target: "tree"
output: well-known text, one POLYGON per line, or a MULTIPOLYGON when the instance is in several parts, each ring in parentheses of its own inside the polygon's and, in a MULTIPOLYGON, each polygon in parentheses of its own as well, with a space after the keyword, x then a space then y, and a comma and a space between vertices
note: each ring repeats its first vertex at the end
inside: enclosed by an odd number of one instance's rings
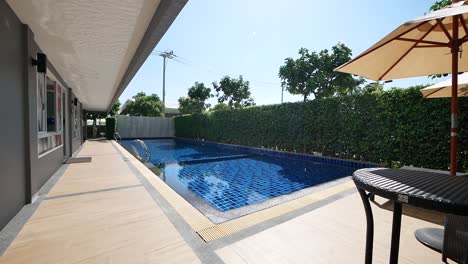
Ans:
POLYGON ((249 85, 250 85, 249 81, 244 81, 242 75, 237 79, 226 76, 221 79, 219 83, 215 82, 212 83, 215 91, 217 92, 218 102, 221 103, 227 102, 228 107, 232 109, 246 107, 255 105, 254 100, 251 96, 250 88, 249 85))
POLYGON ((299 59, 285 58, 285 65, 281 66, 279 70, 279 76, 281 80, 283 88, 292 94, 302 94, 304 102, 312 94, 316 98, 323 98, 343 94, 349 94, 354 91, 364 82, 362 78, 356 79, 351 75, 335 71, 335 68, 347 62, 351 59, 352 53, 350 49, 342 43, 339 43, 331 48, 331 52, 325 49, 319 52, 310 52, 305 48, 299 49, 299 59))
POLYGON ((440 1, 436 1, 429 9, 430 11, 434 11, 439 10, 451 4, 453 2, 450 0, 438 0, 440 1))
POLYGON ((121 104, 119 100, 116 101, 116 102, 109 113, 107 114, 110 116, 114 116, 118 115, 118 112, 120 108, 121 104))
POLYGON ((371 83, 364 85, 359 91, 359 93, 364 94, 378 94, 383 93, 384 89, 383 85, 379 83, 371 83))
POLYGON ((144 92, 140 92, 133 96, 131 101, 127 102, 125 109, 121 113, 125 115, 138 116, 145 116, 158 117, 163 116, 163 105, 158 95, 155 94, 147 95, 144 92))
POLYGON ((179 110, 181 114, 201 113, 211 106, 209 104, 205 104, 205 101, 211 97, 211 89, 206 87, 203 83, 196 82, 188 91, 188 97, 181 97, 178 99, 179 103, 179 110))
POLYGON ((210 110, 214 112, 217 111, 225 111, 231 109, 227 104, 223 103, 218 103, 218 104, 214 106, 214 107, 210 110))

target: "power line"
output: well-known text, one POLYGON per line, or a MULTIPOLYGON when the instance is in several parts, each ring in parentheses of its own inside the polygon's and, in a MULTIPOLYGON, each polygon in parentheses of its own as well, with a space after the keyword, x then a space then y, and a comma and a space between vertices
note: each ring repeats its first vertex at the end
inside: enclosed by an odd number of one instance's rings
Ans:
MULTIPOLYGON (((219 72, 212 70, 214 68, 209 66, 195 65, 187 60, 178 56, 172 60, 188 66, 200 68, 200 67, 205 68, 205 71, 209 72, 222 77, 231 75, 229 74, 223 74, 219 72)), ((276 87, 281 84, 279 83, 266 81, 252 80, 250 78, 249 82, 253 84, 260 84, 263 86, 269 86, 273 87, 274 86, 276 87)))
MULTIPOLYGON (((228 76, 232 76, 232 74, 224 74, 212 69, 216 69, 210 66, 198 64, 194 63, 189 60, 175 54, 171 51, 164 51, 153 50, 158 53, 152 53, 152 55, 157 55, 165 57, 161 54, 166 54, 167 58, 171 59, 174 61, 189 67, 195 68, 198 70, 202 70, 204 67, 204 71, 216 75, 220 77, 228 76)), ((266 81, 252 80, 247 80, 255 87, 260 87, 271 88, 281 86, 281 83, 278 83, 266 81)), ((167 63, 164 58, 163 79, 163 102, 164 104, 165 90, 165 64, 167 63)))

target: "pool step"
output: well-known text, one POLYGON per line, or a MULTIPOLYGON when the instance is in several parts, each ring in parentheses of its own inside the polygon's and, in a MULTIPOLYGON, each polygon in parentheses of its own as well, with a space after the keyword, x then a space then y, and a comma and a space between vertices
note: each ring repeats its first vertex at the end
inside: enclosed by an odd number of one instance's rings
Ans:
POLYGON ((252 154, 241 154, 237 155, 223 156, 216 157, 204 158, 200 159, 188 160, 184 161, 184 160, 177 162, 169 162, 161 165, 179 164, 183 165, 187 165, 203 163, 214 162, 220 161, 231 160, 247 158, 253 157, 258 155, 252 154))

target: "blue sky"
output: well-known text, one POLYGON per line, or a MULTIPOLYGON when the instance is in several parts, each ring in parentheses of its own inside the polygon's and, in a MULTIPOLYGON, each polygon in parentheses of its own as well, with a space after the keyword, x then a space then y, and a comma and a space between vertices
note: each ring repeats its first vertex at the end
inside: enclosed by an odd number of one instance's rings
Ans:
MULTIPOLYGON (((155 54, 159 51, 173 50, 183 61, 168 61, 166 76, 166 106, 171 107, 177 106, 177 98, 187 95, 187 89, 196 81, 203 82, 210 87, 212 82, 218 80, 225 75, 236 76, 243 75, 251 84, 251 91, 257 105, 281 103, 281 89, 278 70, 286 57, 296 57, 300 47, 305 47, 312 51, 319 51, 326 48, 330 48, 338 42, 342 42, 352 49, 354 57, 366 49, 404 22, 424 14, 435 0, 363 0, 341 1, 293 0, 284 1, 274 0, 190 0, 155 49, 155 54)), ((146 61, 119 99, 123 102, 138 92, 156 93, 162 98, 162 58, 157 55, 152 55, 146 61)), ((386 89, 392 86, 405 87, 416 84, 433 83, 434 81, 425 77, 398 80, 386 85, 386 89)), ((302 97, 290 95, 285 91, 285 101, 300 101, 302 97)), ((216 99, 212 98, 209 103, 216 104, 216 99)))

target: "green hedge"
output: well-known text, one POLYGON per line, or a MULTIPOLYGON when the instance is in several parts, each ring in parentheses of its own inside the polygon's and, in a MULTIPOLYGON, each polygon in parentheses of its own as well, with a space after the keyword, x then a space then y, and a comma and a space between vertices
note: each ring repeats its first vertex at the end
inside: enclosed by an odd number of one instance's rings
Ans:
MULTIPOLYGON (((377 94, 361 94, 317 100, 304 103, 292 103, 244 108, 244 109, 221 111, 204 114, 184 115, 175 118, 176 137, 201 138, 211 141, 308 153, 319 152, 326 156, 380 163, 389 166, 401 166, 408 165, 447 170, 449 163, 450 100, 446 98, 442 99, 422 99, 418 88, 394 89, 377 94)), ((468 171, 468 136, 466 132, 468 117, 468 100, 460 99, 460 117, 459 170, 468 171)))
POLYGON ((109 139, 109 140, 114 138, 114 134, 116 129, 116 118, 114 117, 110 117, 106 118, 106 138, 109 139))

